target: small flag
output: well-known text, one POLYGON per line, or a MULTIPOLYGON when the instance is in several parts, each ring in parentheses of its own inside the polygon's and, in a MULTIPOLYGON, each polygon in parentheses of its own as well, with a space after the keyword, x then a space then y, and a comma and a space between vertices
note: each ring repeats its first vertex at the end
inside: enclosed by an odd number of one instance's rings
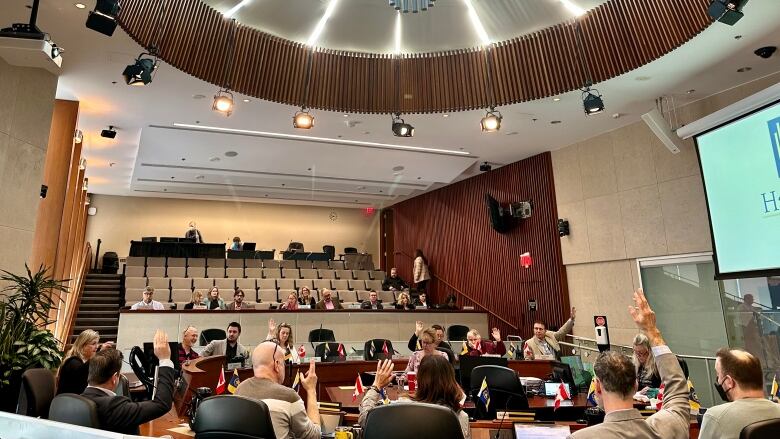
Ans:
POLYGON ((462 350, 460 354, 461 355, 467 355, 469 351, 467 346, 466 341, 463 341, 462 350))
POLYGON ((325 345, 324 351, 325 357, 328 357, 330 353, 330 343, 326 342, 325 345))
POLYGON ((337 350, 339 357, 344 357, 346 356, 343 344, 339 344, 338 346, 338 350, 337 350))
POLYGON ((380 393, 381 400, 383 404, 384 405, 388 405, 391 403, 389 398, 386 393, 384 389, 381 389, 379 393, 380 393))
POLYGON ((595 376, 591 381, 587 396, 587 400, 591 405, 596 406, 597 402, 595 398, 596 387, 595 382, 595 376))
POLYGON ((387 340, 385 340, 383 344, 382 350, 384 354, 388 355, 389 353, 388 347, 387 344, 387 340))
POLYGON ((227 392, 231 394, 234 394, 236 390, 240 383, 240 379, 238 374, 238 370, 234 368, 234 372, 228 384, 227 388, 227 392))
POLYGON ((510 342, 510 347, 509 345, 508 351, 510 355, 510 359, 514 359, 515 358, 516 348, 513 342, 510 342))
POLYGON ((701 407, 700 401, 695 391, 692 381, 689 378, 687 382, 689 393, 689 402, 691 411, 698 412, 701 407))
POLYGON ((303 359, 306 355, 306 350, 303 344, 298 349, 298 354, 301 359, 303 359))
POLYGON ((777 379, 776 374, 773 378, 770 394, 770 399, 776 402, 778 402, 778 398, 780 398, 780 388, 779 388, 777 379))
POLYGON ((665 385, 664 383, 661 383, 657 396, 658 401, 656 405, 656 410, 660 410, 662 407, 663 400, 663 396, 665 385))
POLYGON ((226 388, 226 384, 224 372, 224 369, 220 369, 220 374, 217 385, 216 390, 216 394, 222 394, 225 392, 226 388))
POLYGON ((292 357, 292 352, 288 350, 285 355, 284 360, 286 362, 287 362, 291 361, 292 357))
POLYGON ((422 348, 421 343, 419 339, 419 337, 416 342, 416 350, 421 350, 422 348))
POLYGON ((375 348, 375 343, 376 342, 372 341, 369 349, 370 358, 373 359, 375 358, 376 349, 375 348))
POLYGON ((484 405, 486 411, 489 410, 490 399, 490 395, 487 381, 485 376, 478 392, 478 396, 484 405))
POLYGON ((296 392, 299 390, 300 386, 300 375, 302 375, 298 372, 296 372, 295 378, 292 384, 292 390, 293 388, 296 392))
POLYGON ((569 400, 570 398, 566 389, 566 386, 561 382, 558 388, 554 403, 554 411, 558 409, 564 400, 569 400))
POLYGON ((358 373, 355 384, 355 389, 353 393, 353 399, 352 397, 353 402, 357 400, 357 399, 364 391, 362 383, 360 377, 359 373, 358 373))
POLYGON ((524 344, 523 352, 525 360, 526 359, 533 359, 534 356, 533 351, 529 345, 527 341, 524 344))

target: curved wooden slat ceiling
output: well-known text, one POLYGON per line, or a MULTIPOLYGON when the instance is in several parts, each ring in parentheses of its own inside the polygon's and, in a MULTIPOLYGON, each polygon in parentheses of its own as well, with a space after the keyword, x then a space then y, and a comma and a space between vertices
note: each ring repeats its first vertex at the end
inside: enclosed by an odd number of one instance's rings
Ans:
MULTIPOLYGON (((313 55, 310 88, 306 107, 352 113, 430 113, 469 110, 488 107, 491 99, 486 88, 487 70, 484 50, 476 48, 434 53, 399 55, 359 53, 316 48, 313 55), (397 62, 401 73, 396 75, 397 62)), ((657 59, 688 41, 712 23, 706 12, 708 0, 669 1, 665 0, 611 0, 592 10, 580 19, 589 68, 593 82, 598 83, 625 73, 657 59)), ((577 60, 575 24, 568 22, 494 45, 491 68, 495 103, 500 106, 558 95, 582 87, 586 76, 577 60)), ((308 47, 240 24, 236 32, 235 56, 229 80, 230 88, 239 93, 270 101, 298 106, 303 105, 308 47)), ((222 84, 228 57, 225 44, 233 24, 220 13, 198 0, 167 0, 163 34, 158 44, 160 58, 169 64, 209 83, 222 84)), ((160 0, 124 0, 118 22, 139 45, 149 47, 155 40, 160 18, 160 0)))

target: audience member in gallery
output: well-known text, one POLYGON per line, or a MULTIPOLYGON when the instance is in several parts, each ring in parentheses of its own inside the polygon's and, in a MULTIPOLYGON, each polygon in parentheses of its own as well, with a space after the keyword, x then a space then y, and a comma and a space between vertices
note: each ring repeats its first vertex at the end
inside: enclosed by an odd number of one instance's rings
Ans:
POLYGON ((165 308, 163 304, 153 299, 154 292, 154 288, 147 286, 142 293, 142 300, 131 306, 131 310, 164 310, 165 308))
POLYGON ((316 305, 316 309, 320 310, 333 309, 343 309, 343 307, 339 300, 332 297, 334 291, 324 288, 321 294, 322 298, 316 305))
POLYGON ((254 305, 244 302, 245 294, 243 290, 237 287, 234 292, 234 301, 227 305, 227 310, 231 310, 236 311, 247 309, 254 309, 254 305))
POLYGON ((654 357, 651 353, 650 341, 646 335, 640 333, 635 336, 633 343, 633 362, 636 368, 637 376, 640 392, 644 393, 649 388, 659 388, 661 383, 661 379, 656 365, 654 357))
POLYGON ((202 235, 198 229, 197 229, 195 221, 190 221, 188 225, 188 229, 185 234, 185 238, 189 239, 193 239, 197 243, 204 243, 202 235))
POLYGON ((108 349, 113 347, 113 342, 107 342, 99 346, 99 333, 90 329, 81 332, 77 337, 72 346, 64 356, 65 359, 58 370, 57 377, 57 389, 56 394, 67 393, 81 394, 87 386, 89 366, 89 362, 96 352, 103 349, 108 349))
POLYGON ((243 363, 251 362, 250 354, 248 349, 239 343, 239 339, 241 332, 241 325, 237 322, 230 322, 226 331, 226 339, 220 340, 213 340, 206 346, 202 352, 203 357, 225 355, 225 364, 232 363, 236 359, 240 357, 243 363))
POLYGON ((378 293, 372 289, 369 293, 369 300, 365 301, 361 303, 361 309, 366 309, 383 310, 383 305, 378 299, 378 293))
POLYGON ((192 293, 190 302, 184 305, 184 309, 206 309, 206 304, 203 300, 203 294, 200 290, 196 290, 192 292, 192 293))
POLYGON ((461 355, 476 356, 486 355, 484 354, 504 356, 506 352, 505 344, 501 340, 501 336, 500 331, 496 328, 492 328, 491 335, 495 341, 483 340, 479 332, 475 329, 471 329, 467 334, 467 341, 465 344, 466 350, 465 354, 461 352, 461 355))
POLYGON ((427 296, 424 292, 419 294, 418 298, 414 300, 414 306, 417 307, 421 307, 430 308, 430 305, 427 300, 427 296))
POLYGON ((395 305, 395 309, 400 310, 414 310, 415 308, 413 304, 411 303, 410 298, 408 293, 404 292, 399 294, 397 301, 395 305))
POLYGON ((416 251, 413 268, 414 281, 418 292, 423 292, 427 290, 427 284, 431 277, 427 259, 424 255, 421 249, 417 249, 416 251))
MULTIPOLYGON (((443 348, 452 351, 452 347, 448 342, 444 341, 445 334, 444 329, 440 324, 434 324, 430 326, 435 332, 435 342, 437 348, 443 348)), ((422 332, 425 328, 425 324, 421 321, 416 321, 415 333, 410 337, 408 344, 409 351, 413 351, 421 349, 421 346, 418 346, 418 340, 422 332)))
POLYGON ((290 292, 292 293, 289 293, 285 302, 281 305, 281 309, 294 311, 299 309, 299 305, 297 296, 294 292, 290 292))
POLYGON ((383 281, 382 288, 383 290, 398 291, 402 291, 409 288, 409 286, 403 279, 398 276, 396 267, 392 267, 390 271, 390 275, 383 281))
POLYGON ((300 288, 300 296, 298 300, 299 305, 309 305, 313 309, 316 305, 316 300, 311 296, 311 292, 309 288, 305 286, 300 288))
POLYGON ((193 348, 196 344, 198 340, 198 331, 194 326, 189 326, 182 332, 182 340, 178 347, 178 363, 181 365, 188 361, 199 358, 199 355, 193 348))
POLYGON ((525 360, 541 359, 556 360, 559 358, 560 350, 560 346, 558 342, 564 339, 566 334, 569 334, 572 330, 574 325, 576 313, 576 307, 571 307, 571 317, 567 321, 559 330, 555 332, 547 330, 544 322, 539 320, 535 321, 533 329, 535 335, 524 343, 523 352, 525 360))
POLYGON ((294 347, 293 333, 290 324, 283 322, 277 326, 274 319, 270 319, 268 325, 269 330, 268 332, 267 339, 278 343, 284 350, 284 358, 286 362, 300 364, 300 358, 294 347))
POLYGON ((206 299, 207 309, 218 309, 222 310, 227 309, 224 300, 220 296, 219 288, 215 286, 210 290, 206 299))
POLYGON ((419 337, 421 349, 415 350, 410 357, 405 372, 417 372, 420 362, 426 357, 432 355, 438 355, 443 356, 449 360, 447 353, 437 350, 436 339, 436 334, 434 328, 427 328, 422 331, 421 337, 419 337))
POLYGON ((230 250, 235 251, 241 251, 243 246, 243 244, 240 237, 237 236, 232 239, 232 243, 230 249, 230 250))

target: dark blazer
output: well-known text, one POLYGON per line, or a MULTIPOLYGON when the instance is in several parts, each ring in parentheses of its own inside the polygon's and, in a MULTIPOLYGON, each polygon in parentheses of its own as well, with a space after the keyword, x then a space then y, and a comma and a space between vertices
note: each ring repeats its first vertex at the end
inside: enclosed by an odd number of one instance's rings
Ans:
POLYGON ((56 394, 69 393, 81 394, 87 387, 89 363, 83 362, 79 356, 71 356, 64 361, 60 367, 57 379, 57 389, 56 394))
POLYGON ((395 305, 395 309, 398 310, 414 310, 415 308, 416 307, 412 304, 408 304, 405 306, 401 304, 396 303, 395 305))
POLYGON ((160 367, 159 370, 156 395, 154 401, 132 402, 130 398, 122 396, 111 397, 101 390, 94 388, 87 388, 81 395, 96 402, 98 418, 102 429, 114 432, 131 435, 139 435, 139 425, 164 416, 171 408, 173 400, 174 368, 169 367, 160 367))
MULTIPOLYGON (((370 300, 369 302, 368 300, 361 303, 361 309, 373 309, 370 300)), ((376 309, 380 310, 384 309, 382 303, 378 300, 376 304, 376 309)))
MULTIPOLYGON (((326 308, 324 300, 320 300, 320 301, 316 303, 315 309, 320 310, 324 310, 328 308, 326 308)), ((332 301, 334 305, 334 309, 344 309, 342 304, 341 303, 338 299, 332 299, 332 301)))
POLYGON ((303 298, 299 298, 298 301, 299 305, 310 305, 313 310, 317 303, 313 296, 308 299, 310 299, 308 303, 305 302, 303 298))

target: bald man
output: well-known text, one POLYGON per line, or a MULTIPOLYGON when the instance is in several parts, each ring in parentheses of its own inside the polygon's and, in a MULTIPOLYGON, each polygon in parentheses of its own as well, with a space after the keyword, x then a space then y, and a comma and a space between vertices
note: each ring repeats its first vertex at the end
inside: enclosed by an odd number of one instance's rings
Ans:
POLYGON ((254 377, 240 383, 234 394, 249 398, 263 401, 269 408, 274 429, 277 439, 321 439, 320 419, 316 393, 317 379, 314 360, 311 360, 309 369, 305 375, 301 373, 300 380, 302 386, 306 392, 306 406, 296 391, 283 385, 285 374, 284 348, 271 341, 266 341, 257 346, 252 354, 254 377))

